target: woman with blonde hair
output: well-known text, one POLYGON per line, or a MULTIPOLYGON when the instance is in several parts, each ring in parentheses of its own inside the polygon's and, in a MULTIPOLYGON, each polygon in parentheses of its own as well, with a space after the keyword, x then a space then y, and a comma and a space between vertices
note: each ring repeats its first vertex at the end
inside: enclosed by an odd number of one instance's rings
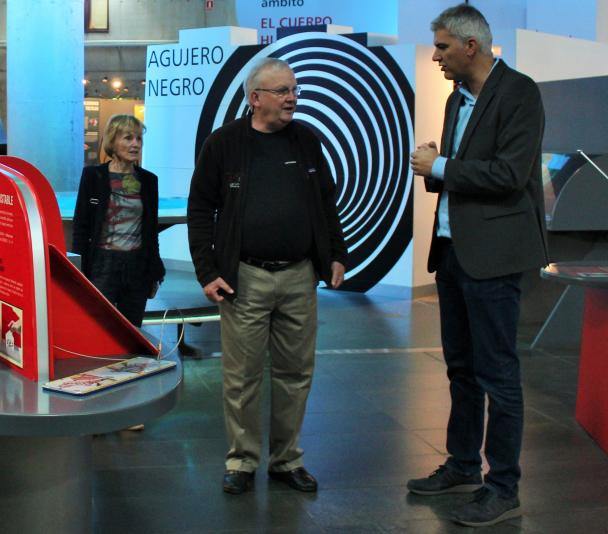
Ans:
POLYGON ((145 126, 133 115, 114 115, 109 120, 104 133, 102 147, 111 160, 103 164, 85 167, 81 177, 74 217, 72 250, 82 256, 82 271, 109 301, 135 326, 141 326, 147 299, 153 298, 166 272, 159 255, 158 236, 158 181, 157 176, 139 166, 145 126))

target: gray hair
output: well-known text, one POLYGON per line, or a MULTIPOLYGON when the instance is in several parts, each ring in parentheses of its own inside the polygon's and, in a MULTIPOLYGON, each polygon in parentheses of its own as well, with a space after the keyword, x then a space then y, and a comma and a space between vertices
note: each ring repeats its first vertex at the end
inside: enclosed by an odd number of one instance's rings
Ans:
POLYGON ((464 44, 469 38, 475 38, 479 44, 480 52, 485 55, 492 55, 492 36, 489 25, 484 16, 475 8, 466 4, 462 4, 445 10, 431 22, 431 31, 435 32, 442 29, 446 30, 464 44))
POLYGON ((283 60, 271 57, 268 57, 263 59, 254 65, 243 84, 243 88, 247 101, 249 102, 250 95, 253 90, 258 87, 263 73, 268 70, 280 70, 287 69, 292 70, 288 63, 283 60))

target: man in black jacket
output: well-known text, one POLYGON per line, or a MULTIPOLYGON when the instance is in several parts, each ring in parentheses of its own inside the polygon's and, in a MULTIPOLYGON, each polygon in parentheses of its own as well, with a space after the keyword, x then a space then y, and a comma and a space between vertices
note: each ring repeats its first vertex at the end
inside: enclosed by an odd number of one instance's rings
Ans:
POLYGON ((544 123, 544 115, 539 89, 530 78, 509 68, 503 61, 494 59, 491 51, 492 37, 486 20, 475 8, 463 4, 444 11, 432 24, 435 46, 433 60, 438 63, 447 79, 459 83, 447 102, 440 154, 434 142, 424 143, 411 155, 414 173, 424 176, 427 191, 439 194, 428 268, 435 272, 440 306, 442 344, 450 382, 451 410, 447 431, 447 462, 427 478, 409 480, 408 487, 413 493, 425 495, 476 491, 473 501, 455 512, 453 518, 456 522, 470 526, 487 526, 522 514, 517 492, 520 473, 519 459, 523 428, 523 401, 516 341, 522 271, 543 267, 547 262, 541 175, 541 145, 544 123), (485 396, 488 400, 488 422, 485 437, 485 454, 490 469, 482 481, 480 451, 484 437, 485 396))
POLYGON ((271 367, 271 407, 269 476, 300 491, 315 492, 318 482, 304 469, 298 441, 313 372, 316 334, 316 288, 319 278, 333 288, 339 287, 343 281, 347 253, 335 204, 335 187, 317 137, 303 125, 292 121, 300 89, 289 65, 279 59, 267 58, 253 68, 244 85, 252 114, 219 128, 206 141, 199 156, 192 180, 188 205, 188 230, 190 249, 197 275, 207 297, 220 305, 222 340, 225 420, 229 444, 223 488, 226 493, 238 494, 252 488, 261 453, 261 431, 259 405, 265 355, 269 350, 271 367))

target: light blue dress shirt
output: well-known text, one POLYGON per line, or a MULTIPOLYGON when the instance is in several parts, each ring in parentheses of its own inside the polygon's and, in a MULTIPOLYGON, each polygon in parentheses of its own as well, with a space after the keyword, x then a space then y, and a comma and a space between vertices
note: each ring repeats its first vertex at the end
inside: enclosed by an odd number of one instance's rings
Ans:
MULTIPOLYGON (((450 158, 454 158, 458 150, 465 130, 473 111, 477 99, 462 85, 457 89, 464 97, 459 110, 456 125, 454 130, 452 148, 450 158)), ((438 217, 437 236, 451 238, 451 231, 449 221, 448 196, 448 192, 444 190, 441 195, 438 211, 438 217)), ((443 180, 444 176, 446 163, 448 158, 440 156, 434 161, 431 172, 432 177, 443 180)), ((499 60, 495 59, 492 70, 499 60)))

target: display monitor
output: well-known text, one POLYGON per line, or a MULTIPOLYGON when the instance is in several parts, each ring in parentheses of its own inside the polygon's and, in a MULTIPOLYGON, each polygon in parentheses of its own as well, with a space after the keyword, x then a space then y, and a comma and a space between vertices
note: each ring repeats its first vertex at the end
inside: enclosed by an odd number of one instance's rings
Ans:
POLYGON ((542 154, 542 174, 545 209, 545 215, 547 223, 551 222, 556 201, 561 191, 566 183, 580 167, 588 162, 578 153, 558 153, 548 152, 542 154))

